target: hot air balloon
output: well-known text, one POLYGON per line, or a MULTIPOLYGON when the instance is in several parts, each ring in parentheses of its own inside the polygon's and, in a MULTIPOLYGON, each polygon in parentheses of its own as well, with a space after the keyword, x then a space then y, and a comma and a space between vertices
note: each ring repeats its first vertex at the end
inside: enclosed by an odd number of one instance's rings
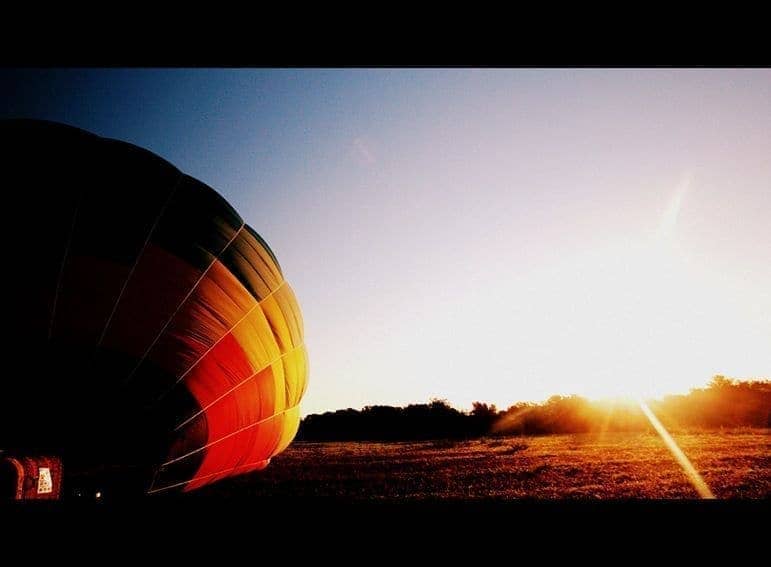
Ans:
POLYGON ((187 492, 230 476, 262 469, 294 439, 299 423, 299 404, 307 385, 308 367, 299 305, 270 247, 215 190, 183 173, 160 157, 129 143, 103 138, 69 126, 44 121, 14 120, 0 122, 4 249, 4 368, 0 381, 0 458, 54 459, 62 464, 64 495, 86 486, 117 494, 187 492))

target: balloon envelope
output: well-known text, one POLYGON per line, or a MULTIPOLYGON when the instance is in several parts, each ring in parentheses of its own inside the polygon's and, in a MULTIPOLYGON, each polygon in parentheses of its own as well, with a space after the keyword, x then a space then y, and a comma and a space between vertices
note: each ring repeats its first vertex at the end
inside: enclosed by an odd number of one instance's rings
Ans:
POLYGON ((3 230, 6 246, 3 292, 7 307, 4 375, 0 378, 0 448, 61 454, 65 470, 118 470, 122 488, 156 492, 170 489, 191 490, 226 477, 259 469, 291 442, 299 424, 299 403, 306 388, 308 371, 301 314, 296 299, 268 245, 214 189, 186 175, 158 156, 127 143, 102 138, 72 127, 41 121, 15 120, 0 123, 4 211, 3 230))

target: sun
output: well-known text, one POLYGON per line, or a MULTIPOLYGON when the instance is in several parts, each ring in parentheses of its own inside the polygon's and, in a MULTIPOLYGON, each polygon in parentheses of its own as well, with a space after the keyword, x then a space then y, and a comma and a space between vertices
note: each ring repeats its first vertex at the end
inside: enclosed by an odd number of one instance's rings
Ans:
POLYGON ((654 232, 645 238, 615 244, 582 259, 581 281, 573 285, 581 286, 586 305, 579 306, 588 336, 593 336, 605 346, 597 351, 603 353, 594 363, 597 372, 585 380, 581 393, 596 399, 613 399, 636 403, 639 398, 647 399, 681 391, 694 384, 688 373, 689 355, 682 347, 689 339, 688 330, 692 311, 689 307, 698 291, 698 285, 688 273, 675 242, 674 235, 683 200, 691 185, 691 176, 687 176, 675 191, 654 232))

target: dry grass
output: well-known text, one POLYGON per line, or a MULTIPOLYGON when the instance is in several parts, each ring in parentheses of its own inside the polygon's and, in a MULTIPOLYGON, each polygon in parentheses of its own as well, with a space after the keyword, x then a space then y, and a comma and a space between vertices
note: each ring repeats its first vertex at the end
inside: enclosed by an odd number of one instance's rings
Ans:
MULTIPOLYGON (((588 434, 495 438, 461 441, 445 441, 374 443, 347 442, 295 443, 264 471, 211 486, 201 491, 216 494, 246 494, 260 496, 327 496, 357 499, 433 499, 482 498, 505 499, 525 498, 554 499, 696 498, 697 494, 660 439, 654 433, 609 433, 602 436, 588 434)), ((677 433, 674 438, 718 498, 769 498, 771 494, 770 430, 736 430, 724 432, 677 433)))

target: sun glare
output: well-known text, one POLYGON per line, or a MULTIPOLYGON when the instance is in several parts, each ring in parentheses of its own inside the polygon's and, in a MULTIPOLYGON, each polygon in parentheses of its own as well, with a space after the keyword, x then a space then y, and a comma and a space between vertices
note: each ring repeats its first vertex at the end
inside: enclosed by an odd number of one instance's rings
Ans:
POLYGON ((598 378, 587 382, 582 393, 596 399, 607 398, 633 403, 639 398, 652 398, 683 390, 685 373, 679 371, 688 360, 678 346, 687 341, 688 306, 698 293, 697 287, 684 268, 684 261, 678 252, 674 236, 683 201, 691 185, 692 176, 686 175, 672 196, 655 230, 648 238, 608 248, 581 260, 587 264, 582 268, 583 281, 576 284, 583 286, 588 300, 582 315, 610 347, 606 360, 597 360, 598 378), (613 370, 623 371, 623 379, 614 379, 613 370))
POLYGON ((707 484, 688 458, 653 412, 645 401, 639 398, 638 402, 641 409, 679 465, 701 498, 706 499, 715 499, 715 496, 707 484))

